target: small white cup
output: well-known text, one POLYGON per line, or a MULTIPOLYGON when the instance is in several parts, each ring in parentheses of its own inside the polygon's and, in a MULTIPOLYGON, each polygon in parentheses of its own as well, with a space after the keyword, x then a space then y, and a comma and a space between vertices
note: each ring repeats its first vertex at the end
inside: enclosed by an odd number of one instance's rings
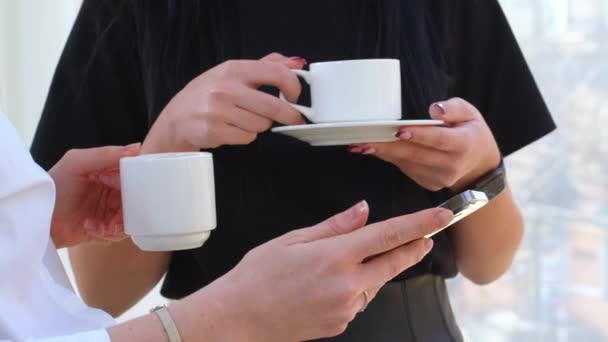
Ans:
POLYGON ((216 226, 216 215, 213 161, 211 153, 195 152, 193 153, 171 153, 144 155, 120 159, 121 189, 125 231, 140 249, 150 251, 170 251, 196 248, 202 246, 216 226))
MULTIPOLYGON (((299 111, 311 121, 317 123, 356 121, 399 120, 402 114, 401 101, 401 84, 400 61, 396 59, 367 59, 314 63, 310 65, 310 71, 298 70, 291 70, 297 75, 303 78, 311 87, 311 96, 312 108, 287 102, 299 111)), ((284 99, 283 93, 280 98, 284 99)))

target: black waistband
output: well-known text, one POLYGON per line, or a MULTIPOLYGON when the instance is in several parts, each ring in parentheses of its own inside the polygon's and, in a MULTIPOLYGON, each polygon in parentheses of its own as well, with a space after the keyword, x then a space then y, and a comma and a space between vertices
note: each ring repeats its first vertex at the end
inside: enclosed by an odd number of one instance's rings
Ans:
POLYGON ((444 278, 434 275, 424 275, 417 277, 400 281, 391 282, 384 286, 363 313, 358 314, 354 321, 352 321, 345 333, 335 338, 325 339, 318 341, 347 342, 407 342, 411 341, 428 342, 447 342, 464 341, 452 313, 444 278))

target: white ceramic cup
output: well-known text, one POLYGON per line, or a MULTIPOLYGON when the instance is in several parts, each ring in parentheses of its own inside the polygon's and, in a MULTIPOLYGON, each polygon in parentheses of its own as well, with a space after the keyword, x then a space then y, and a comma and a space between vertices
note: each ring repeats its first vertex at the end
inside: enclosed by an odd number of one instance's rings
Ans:
POLYGON ((189 249, 202 246, 216 226, 216 215, 213 161, 211 153, 196 152, 192 153, 171 153, 144 155, 120 159, 120 168, 122 199, 125 231, 140 249, 150 251, 167 251, 189 249))
MULTIPOLYGON (((310 71, 298 70, 291 71, 302 78, 310 85, 312 108, 287 102, 299 111, 311 121, 317 123, 356 121, 401 120, 401 83, 400 62, 396 59, 367 59, 314 63, 310 65, 310 71)), ((283 93, 280 98, 284 99, 283 93)))

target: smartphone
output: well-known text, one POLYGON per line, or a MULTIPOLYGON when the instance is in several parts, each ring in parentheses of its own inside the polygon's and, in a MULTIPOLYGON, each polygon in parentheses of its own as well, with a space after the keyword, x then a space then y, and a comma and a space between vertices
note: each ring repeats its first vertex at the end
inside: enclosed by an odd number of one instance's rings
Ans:
POLYGON ((440 205, 438 207, 449 209, 454 213, 454 218, 448 225, 426 236, 427 238, 432 236, 445 229, 478 210, 486 205, 489 201, 485 193, 483 192, 471 190, 468 190, 456 195, 440 205))

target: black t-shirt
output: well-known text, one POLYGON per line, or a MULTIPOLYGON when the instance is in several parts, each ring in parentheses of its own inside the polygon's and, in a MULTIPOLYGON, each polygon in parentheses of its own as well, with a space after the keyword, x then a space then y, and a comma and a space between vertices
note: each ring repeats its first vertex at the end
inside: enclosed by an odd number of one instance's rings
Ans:
MULTIPOLYGON (((313 147, 291 138, 267 132, 250 145, 225 147, 214 150, 218 226, 204 246, 194 250, 174 252, 162 292, 170 298, 180 298, 200 288, 234 267, 249 249, 291 230, 314 225, 364 198, 371 206, 370 223, 432 207, 449 193, 433 194, 423 189, 391 165, 372 157, 349 154, 344 147, 313 147)), ((221 61, 213 59, 213 51, 204 51, 195 59, 181 59, 188 51, 167 54, 167 46, 141 43, 163 39, 174 28, 175 22, 163 19, 174 6, 173 1, 158 1, 147 7, 148 15, 143 19, 133 8, 120 1, 89 0, 84 3, 61 58, 32 148, 33 157, 48 170, 68 149, 142 141, 151 124, 171 97, 190 79, 221 61), (186 70, 179 84, 163 88, 164 78, 150 70, 155 67, 167 72, 186 70), (149 56, 169 56, 159 66, 149 62, 149 56)), ((446 59, 442 71, 447 79, 445 91, 432 101, 458 96, 474 104, 483 113, 504 156, 551 132, 555 126, 503 14, 496 0, 429 0, 426 15, 430 17, 436 30, 436 47, 446 59)), ((221 34, 222 39, 238 40, 240 47, 233 57, 258 58, 275 51, 291 56, 302 56, 313 62, 353 58, 357 41, 353 31, 374 38, 381 26, 373 14, 355 10, 355 0, 294 2, 265 0, 253 1, 239 0, 228 21, 238 23, 240 34, 236 38, 229 29, 221 34)), ((430 272, 446 277, 455 276, 457 269, 448 235, 444 232, 435 236, 435 248, 423 261, 400 276, 402 278, 430 272)), ((186 46, 205 44, 183 36, 186 46)), ((197 18, 187 18, 189 22, 208 25, 197 18)), ((216 42, 215 48, 222 48, 221 42, 216 42)), ((418 113, 420 117, 428 117, 428 113, 418 113)))

